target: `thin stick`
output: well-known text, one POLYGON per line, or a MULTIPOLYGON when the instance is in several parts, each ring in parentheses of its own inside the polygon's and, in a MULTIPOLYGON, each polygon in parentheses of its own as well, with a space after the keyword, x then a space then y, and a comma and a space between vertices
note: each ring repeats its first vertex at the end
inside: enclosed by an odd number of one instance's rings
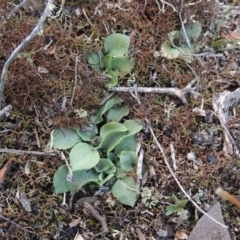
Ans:
POLYGON ((47 152, 31 151, 23 150, 19 150, 4 148, 0 148, 0 153, 7 153, 19 155, 26 154, 33 155, 48 156, 55 155, 55 154, 51 152, 47 152))
POLYGON ((202 213, 213 221, 217 224, 218 224, 224 228, 228 228, 227 226, 219 222, 212 217, 201 209, 197 204, 198 203, 194 202, 184 189, 181 184, 178 180, 170 166, 167 160, 167 158, 163 149, 157 139, 154 133, 152 127, 151 129, 151 125, 149 128, 152 135, 153 139, 155 143, 158 147, 160 151, 161 152, 165 163, 168 169, 176 182, 180 189, 191 203, 202 213))
POLYGON ((91 26, 93 26, 92 22, 91 22, 86 13, 84 8, 82 8, 82 11, 85 17, 90 25, 91 26))
POLYGON ((62 0, 61 5, 59 10, 54 17, 51 18, 58 18, 56 17, 60 16, 61 12, 63 12, 65 3, 65 0, 62 0))
POLYGON ((12 106, 10 105, 8 105, 1 110, 0 111, 0 120, 1 120, 5 117, 9 116, 10 114, 10 110, 11 112, 12 106))
POLYGON ((176 159, 175 154, 176 156, 175 151, 172 141, 170 144, 171 156, 173 163, 173 167, 175 171, 177 170, 176 161, 176 159))
POLYGON ((0 91, 0 109, 2 104, 3 95, 5 84, 7 80, 7 73, 8 69, 11 64, 15 59, 21 50, 36 36, 41 29, 46 19, 49 15, 51 11, 51 6, 53 2, 53 0, 48 0, 47 4, 42 15, 37 24, 33 30, 21 43, 12 53, 4 65, 1 76, 0 91))
POLYGON ((75 63, 75 79, 73 91, 70 103, 70 106, 72 106, 73 101, 76 89, 77 83, 77 76, 78 62, 78 56, 76 56, 75 63))
POLYGON ((193 93, 199 95, 199 94, 193 91, 195 89, 193 88, 187 88, 187 87, 182 90, 177 88, 163 88, 139 87, 112 87, 114 88, 110 88, 109 91, 124 92, 133 92, 135 91, 145 93, 151 93, 166 94, 176 96, 179 98, 184 105, 188 105, 187 99, 186 99, 184 95, 187 93, 193 93))
POLYGON ((37 234, 31 231, 26 229, 18 224, 12 221, 7 218, 4 217, 0 215, 0 218, 6 221, 7 221, 12 224, 26 232, 29 233, 37 235, 37 234))
MULTIPOLYGON (((192 50, 191 44, 187 35, 185 27, 183 23, 182 18, 181 11, 182 13, 183 4, 184 0, 181 0, 181 7, 179 13, 179 17, 182 27, 183 32, 188 46, 191 51, 192 54, 193 52, 193 48, 192 50)), ((204 65, 200 58, 197 56, 197 58, 199 62, 201 65, 201 66, 205 66, 204 65)))
POLYGON ((140 152, 137 165, 137 185, 136 183, 137 192, 140 193, 141 184, 142 176, 142 167, 144 155, 144 150, 142 149, 141 148, 140 152))
POLYGON ((23 0, 20 4, 16 5, 12 11, 10 13, 7 18, 8 20, 17 10, 18 12, 18 8, 19 9, 29 1, 30 0, 23 0))

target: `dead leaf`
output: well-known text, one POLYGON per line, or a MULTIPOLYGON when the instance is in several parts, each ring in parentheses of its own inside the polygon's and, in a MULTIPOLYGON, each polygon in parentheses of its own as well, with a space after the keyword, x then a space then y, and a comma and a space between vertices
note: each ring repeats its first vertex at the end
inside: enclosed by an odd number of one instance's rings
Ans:
POLYGON ((29 160, 28 160, 25 166, 24 170, 26 175, 29 175, 30 173, 29 164, 29 160))
POLYGON ((129 36, 130 38, 130 45, 135 45, 136 41, 136 31, 133 30, 130 34, 129 36))
POLYGON ((2 184, 4 180, 4 179, 11 169, 11 165, 12 165, 13 158, 9 158, 5 164, 0 171, 0 184, 2 184))
POLYGON ((75 227, 81 222, 81 218, 79 218, 75 220, 70 223, 69 226, 70 228, 75 227))
POLYGON ((17 197, 22 206, 27 212, 31 212, 32 211, 30 202, 29 201, 27 198, 26 194, 24 193, 20 193, 18 197, 17 195, 17 197))
POLYGON ((42 66, 38 66, 37 68, 39 74, 40 73, 44 74, 49 73, 48 69, 46 69, 46 68, 42 66))
POLYGON ((84 239, 78 232, 74 239, 75 240, 84 240, 84 239))
POLYGON ((184 240, 188 238, 188 236, 183 230, 179 230, 179 232, 178 230, 175 236, 174 240, 184 240))
POLYGON ((56 46, 54 46, 50 48, 49 49, 47 52, 47 54, 52 55, 54 55, 56 51, 56 46))
POLYGON ((240 34, 232 31, 228 31, 228 37, 229 35, 231 39, 234 40, 240 40, 240 34))
POLYGON ((139 240, 146 240, 146 239, 144 235, 139 228, 136 228, 136 230, 139 240))

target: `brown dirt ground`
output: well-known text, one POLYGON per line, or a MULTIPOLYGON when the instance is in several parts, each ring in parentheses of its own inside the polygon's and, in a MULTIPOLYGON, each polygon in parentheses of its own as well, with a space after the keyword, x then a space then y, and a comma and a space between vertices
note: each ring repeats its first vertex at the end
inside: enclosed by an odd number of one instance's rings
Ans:
MULTIPOLYGON (((109 93, 104 87, 105 79, 91 69, 86 60, 87 53, 97 49, 102 49, 104 38, 114 31, 127 34, 135 31, 136 41, 131 48, 131 53, 136 62, 132 75, 120 80, 120 86, 127 86, 129 78, 134 77, 138 86, 151 87, 176 87, 182 89, 197 75, 200 79, 197 91, 202 94, 205 110, 212 111, 212 94, 226 90, 236 90, 239 86, 239 46, 230 49, 226 49, 226 31, 233 31, 239 27, 240 16, 232 11, 224 18, 226 9, 213 0, 185 1, 182 10, 182 19, 194 19, 201 22, 203 29, 199 42, 201 46, 201 53, 208 52, 215 54, 223 53, 223 57, 201 57, 203 67, 196 57, 190 67, 181 59, 169 60, 161 57, 153 58, 153 52, 159 50, 162 42, 167 39, 167 34, 171 31, 182 28, 178 13, 173 11, 171 6, 165 5, 166 10, 162 12, 162 4, 160 0, 158 9, 157 0, 103 1, 98 0, 78 1, 68 0, 65 4, 64 13, 45 22, 42 33, 36 36, 9 68, 7 84, 4 91, 4 106, 10 104, 14 107, 10 116, 0 123, 0 147, 19 150, 44 151, 52 130, 61 126, 72 127, 85 124, 84 120, 79 119, 74 110, 82 108, 92 114, 99 107, 101 102, 109 93), (76 55, 80 59, 77 69, 78 82, 72 106, 69 105, 74 85, 76 55), (66 111, 62 111, 62 102, 66 96, 66 111), (221 48, 219 39, 225 43, 221 48), (157 73, 156 80, 150 77, 157 73), (75 14, 79 9, 81 14, 75 14)), ((187 191, 203 209, 214 204, 218 198, 214 193, 215 188, 220 185, 236 196, 239 196, 239 160, 234 154, 228 159, 224 153, 222 130, 219 122, 215 116, 209 124, 206 119, 193 113, 192 109, 201 106, 201 101, 190 96, 187 99, 189 104, 185 106, 175 97, 147 93, 139 94, 141 105, 129 93, 118 93, 130 106, 130 117, 147 124, 147 119, 151 121, 155 133, 171 162, 170 142, 174 145, 177 161, 176 176, 187 191), (201 164, 196 169, 186 157, 190 151, 194 152, 201 164), (167 119, 166 109, 172 102, 176 105, 167 119), (208 159, 210 154, 216 159, 216 163, 211 164, 208 159)), ((102 231, 101 223, 83 213, 85 208, 79 207, 71 211, 61 206, 62 196, 54 194, 52 179, 55 172, 62 163, 59 157, 0 153, 1 165, 13 158, 10 171, 1 186, 0 199, 0 215, 18 224, 23 228, 0 218, 0 233, 6 239, 73 239, 77 231, 87 240, 102 231), (32 212, 26 212, 16 197, 18 192, 24 192, 31 204, 32 212), (81 222, 72 228, 68 225, 79 218, 81 222), (30 173, 26 174, 26 162, 29 163, 30 173)), ((151 189, 160 202, 153 208, 149 209, 142 204, 140 197, 133 209, 118 203, 112 206, 105 201, 111 198, 111 194, 104 195, 93 203, 100 215, 105 215, 110 233, 94 239, 145 239, 173 239, 178 230, 189 234, 196 223, 195 209, 190 202, 186 207, 189 212, 189 217, 187 221, 180 222, 176 215, 166 216, 166 207, 173 192, 180 199, 185 199, 165 165, 161 154, 156 147, 149 132, 145 129, 139 136, 145 153, 145 161, 151 170, 144 186, 151 189), (164 238, 157 235, 160 229, 168 231, 168 236, 164 238)), ((36 24, 44 6, 37 1, 30 1, 29 5, 22 8, 6 21, 4 20, 18 1, 2 0, 0 4, 0 69, 16 47, 29 33, 36 24)), ((239 210, 229 203, 221 201, 225 222, 229 227, 232 239, 240 239, 239 210)), ((237 105, 235 116, 229 124, 239 148, 239 126, 240 109, 237 105)), ((90 197, 94 195, 86 187, 86 193, 79 192, 73 199, 73 204, 82 197, 90 197)), ((181 9, 179 0, 170 0, 177 10, 181 9)), ((239 10, 239 3, 235 0, 235 8, 239 10)), ((59 9, 61 0, 54 3, 59 9)), ((71 197, 67 194, 67 203, 71 197)))

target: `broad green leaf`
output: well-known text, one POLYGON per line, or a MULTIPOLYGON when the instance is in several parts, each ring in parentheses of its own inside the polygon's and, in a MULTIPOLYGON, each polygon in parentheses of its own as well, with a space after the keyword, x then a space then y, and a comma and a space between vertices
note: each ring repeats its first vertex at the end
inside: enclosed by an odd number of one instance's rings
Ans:
POLYGON ((122 151, 120 154, 120 162, 122 169, 124 169, 126 171, 131 171, 133 169, 134 165, 137 165, 138 157, 135 152, 131 151, 122 151))
POLYGON ((104 139, 111 133, 122 132, 127 132, 128 130, 123 124, 114 122, 110 122, 105 124, 101 127, 100 132, 100 136, 103 140, 104 139))
POLYGON ((121 179, 127 177, 128 173, 127 171, 123 170, 120 166, 120 160, 119 162, 119 166, 115 166, 117 167, 116 170, 115 177, 119 179, 121 179))
POLYGON ((164 41, 161 46, 161 56, 169 59, 174 59, 178 57, 179 55, 179 50, 175 48, 171 47, 170 43, 168 42, 170 41, 164 41))
POLYGON ((101 123, 103 120, 103 115, 110 109, 116 105, 122 102, 122 99, 120 98, 114 97, 109 100, 97 111, 96 115, 92 115, 91 120, 96 124, 101 123))
POLYGON ((122 56, 118 57, 114 57, 111 62, 111 69, 114 71, 120 72, 119 73, 120 76, 125 76, 125 75, 130 73, 132 70, 134 66, 134 61, 132 59, 122 56))
POLYGON ((114 122, 112 122, 104 124, 100 130, 100 136, 102 139, 101 145, 100 145, 102 149, 106 149, 104 150, 108 153, 114 149, 116 143, 124 136, 125 136, 128 129, 122 124, 114 122))
POLYGON ((89 142, 97 135, 98 131, 97 127, 98 126, 94 125, 92 126, 88 129, 83 129, 82 127, 78 127, 76 131, 76 133, 80 136, 83 141, 87 141, 89 142))
POLYGON ((133 207, 137 199, 137 192, 135 184, 134 179, 130 177, 126 177, 122 179, 118 179, 112 187, 112 192, 115 198, 116 198, 121 202, 126 205, 133 207))
POLYGON ((66 178, 68 173, 68 169, 66 165, 64 165, 60 167, 59 168, 55 173, 53 178, 53 182, 55 193, 58 194, 65 193, 70 191, 66 183, 66 178))
POLYGON ((73 171, 81 170, 86 169, 90 169, 96 166, 98 163, 100 159, 100 157, 98 151, 94 151, 89 144, 85 143, 78 143, 71 149, 70 154, 70 164, 72 168, 73 171))
POLYGON ((112 152, 109 152, 107 155, 108 160, 109 159, 114 163, 116 163, 118 160, 117 156, 112 152))
POLYGON ((135 151, 136 149, 136 139, 135 135, 129 135, 131 136, 126 135, 124 136, 123 136, 115 146, 114 149, 114 153, 118 156, 121 152, 122 151, 126 150, 127 151, 135 151))
POLYGON ((121 151, 135 151, 136 147, 136 141, 135 136, 142 128, 142 124, 134 120, 126 120, 123 124, 128 130, 127 134, 120 139, 114 147, 114 151, 117 156, 121 151))
POLYGON ((108 74, 110 78, 106 84, 105 88, 106 87, 110 88, 112 87, 116 87, 114 86, 118 85, 118 77, 116 72, 111 70, 106 74, 108 74))
MULTIPOLYGON (((188 45, 189 44, 183 44, 182 46, 178 48, 180 53, 179 55, 179 59, 180 58, 184 60, 189 63, 191 63, 193 59, 192 52, 188 45)), ((193 47, 192 50, 194 51, 193 47)))
POLYGON ((123 117, 128 115, 129 113, 129 108, 127 104, 124 104, 116 106, 109 110, 106 116, 107 118, 107 122, 119 122, 123 117))
MULTIPOLYGON (((199 21, 195 21, 197 22, 191 24, 190 26, 186 26, 185 29, 187 35, 190 42, 192 42, 192 40, 196 40, 200 35, 202 31, 202 26, 200 22, 199 21)), ((180 33, 181 37, 185 40, 185 43, 187 43, 187 41, 186 37, 182 28, 181 29, 180 33)))
POLYGON ((52 139, 48 142, 48 146, 51 147, 64 150, 73 147, 77 142, 81 142, 80 138, 76 133, 76 132, 68 128, 64 127, 63 128, 55 130, 52 135, 52 139))
POLYGON ((93 52, 89 54, 88 53, 87 60, 89 64, 90 64, 93 69, 99 72, 101 72, 101 62, 103 57, 103 53, 100 51, 98 52, 93 52))
POLYGON ((104 46, 105 52, 108 53, 112 54, 114 56, 122 56, 127 53, 128 50, 130 45, 130 37, 126 35, 117 33, 114 33, 110 35, 105 39, 104 46))
POLYGON ((128 133, 128 135, 130 135, 138 133, 142 128, 144 126, 135 120, 127 120, 125 121, 124 121, 123 125, 129 130, 128 133))
POLYGON ((73 177, 72 181, 66 181, 66 183, 68 187, 72 194, 78 191, 84 186, 90 183, 94 183, 100 186, 101 186, 101 182, 99 179, 99 173, 96 172, 95 169, 89 169, 91 170, 87 170, 73 171, 73 177))
POLYGON ((102 185, 103 185, 107 182, 113 177, 114 177, 114 174, 111 174, 107 175, 104 179, 105 174, 104 173, 100 173, 99 175, 99 179, 102 187, 102 185))
POLYGON ((112 161, 106 158, 100 158, 100 159, 99 163, 95 166, 96 171, 100 173, 101 172, 103 172, 107 174, 112 174, 116 172, 116 168, 112 161))
POLYGON ((166 214, 167 216, 170 215, 176 211, 176 206, 172 205, 168 206, 167 207, 167 213, 166 214))

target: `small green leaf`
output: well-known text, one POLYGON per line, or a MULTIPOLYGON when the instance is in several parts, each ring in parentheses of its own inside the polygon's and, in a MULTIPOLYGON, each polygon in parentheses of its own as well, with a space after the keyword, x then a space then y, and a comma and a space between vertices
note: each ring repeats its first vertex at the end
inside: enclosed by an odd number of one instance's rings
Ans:
POLYGON ((109 110, 106 116, 107 118, 107 122, 120 122, 120 121, 123 117, 128 115, 129 113, 129 108, 127 104, 121 104, 123 105, 119 105, 109 110))
POLYGON ((52 135, 52 139, 48 142, 48 146, 51 147, 64 150, 73 147, 77 142, 81 142, 80 138, 79 137, 76 133, 76 132, 68 128, 63 127, 63 128, 55 130, 52 135))
POLYGON ((93 52, 89 54, 88 53, 87 60, 89 64, 90 64, 93 69, 99 72, 101 72, 101 62, 103 57, 103 53, 100 51, 98 52, 93 52))
POLYGON ((108 72, 112 69, 112 65, 111 67, 112 63, 112 58, 113 60, 112 55, 108 54, 104 56, 101 64, 102 67, 105 68, 105 71, 108 72))
POLYGON ((66 165, 64 165, 60 167, 59 168, 55 173, 53 179, 53 183, 56 195, 57 194, 59 194, 69 192, 69 189, 66 183, 66 178, 68 173, 68 169, 66 165))
POLYGON ((108 74, 110 78, 106 84, 105 88, 106 87, 110 88, 112 87, 116 87, 114 86, 118 85, 118 77, 116 72, 111 70, 106 74, 108 74))
POLYGON ((115 198, 116 198, 121 202, 126 205, 133 207, 137 199, 137 192, 135 184, 134 179, 130 177, 126 177, 122 179, 118 179, 112 187, 112 192, 115 198))
POLYGON ((167 216, 170 215, 176 211, 176 206, 174 205, 169 205, 171 206, 167 206, 167 213, 166 214, 167 216))
POLYGON ((131 151, 122 151, 120 154, 120 162, 122 169, 124 169, 126 171, 130 171, 132 170, 134 165, 137 165, 138 157, 135 152, 131 151))
POLYGON ((134 120, 126 120, 123 124, 128 130, 127 134, 120 139, 114 147, 114 151, 117 156, 121 151, 135 151, 136 147, 136 142, 135 135, 142 129, 142 125, 138 122, 134 120))
MULTIPOLYGON (((193 23, 189 26, 185 27, 185 30, 188 37, 191 43, 193 41, 191 40, 196 40, 200 35, 202 31, 202 26, 200 22, 199 21, 195 21, 197 22, 193 23)), ((185 40, 185 43, 187 43, 187 41, 186 37, 182 28, 181 29, 180 33, 181 37, 185 40)))
POLYGON ((114 97, 109 100, 97 111, 96 115, 92 115, 91 118, 92 122, 94 122, 96 124, 101 123, 103 120, 103 115, 110 109, 116 105, 122 102, 122 99, 120 98, 114 97))
POLYGON ((174 48, 172 48, 169 42, 170 41, 164 41, 161 46, 161 56, 169 59, 174 59, 178 57, 180 52, 179 51, 178 49, 174 48))
POLYGON ((178 205, 179 207, 184 208, 188 202, 188 200, 181 200, 179 204, 178 205))
POLYGON ((76 133, 80 136, 83 141, 87 141, 89 142, 97 135, 98 131, 97 127, 98 126, 94 125, 92 126, 88 129, 86 130, 81 127, 77 127, 76 133))
POLYGON ((70 164, 72 168, 73 171, 81 170, 86 169, 90 169, 96 166, 98 163, 100 159, 100 157, 98 151, 94 151, 89 144, 85 143, 78 143, 71 149, 70 154, 70 164))
POLYGON ((102 138, 101 147, 101 148, 105 149, 107 153, 108 153, 114 149, 116 143, 118 143, 119 139, 123 137, 123 136, 127 134, 125 133, 129 130, 122 124, 114 122, 112 122, 104 124, 100 130, 100 137, 102 138))
POLYGON ((114 56, 122 56, 127 53, 128 49, 130 45, 130 37, 126 35, 117 33, 114 33, 110 35, 105 39, 104 47, 105 51, 107 54, 109 53, 113 55, 114 56))
POLYGON ((103 172, 107 174, 111 174, 116 172, 116 168, 112 161, 106 158, 101 158, 99 162, 95 167, 96 171, 100 173, 101 172, 103 172))
POLYGON ((121 56, 119 57, 114 57, 111 62, 111 69, 114 71, 118 71, 120 76, 122 76, 122 77, 131 72, 134 66, 134 61, 132 59, 125 57, 121 57, 121 56))
POLYGON ((175 194, 171 194, 173 195, 171 197, 175 205, 178 205, 179 203, 180 202, 175 194))

